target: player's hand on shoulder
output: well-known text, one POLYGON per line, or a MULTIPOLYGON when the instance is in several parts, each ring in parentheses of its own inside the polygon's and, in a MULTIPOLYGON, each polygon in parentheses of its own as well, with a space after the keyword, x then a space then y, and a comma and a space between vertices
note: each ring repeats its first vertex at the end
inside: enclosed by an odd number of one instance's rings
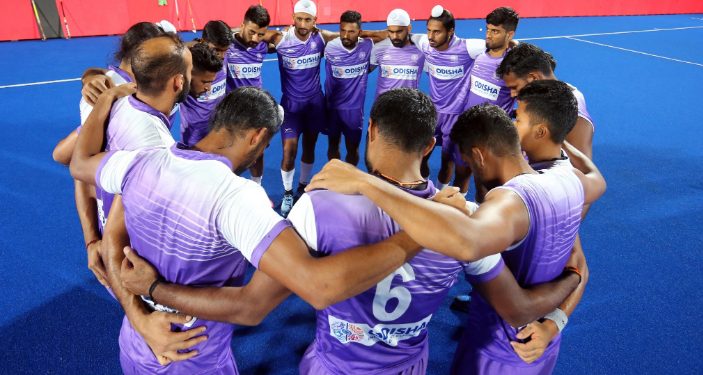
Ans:
POLYGON ((436 194, 432 199, 433 201, 447 205, 455 208, 459 210, 468 216, 470 215, 465 197, 460 191, 458 187, 451 186, 447 186, 436 194))
POLYGON ((111 79, 107 76, 103 74, 97 74, 86 77, 82 80, 84 84, 81 93, 83 97, 89 104, 94 106, 100 94, 115 86, 111 79))
POLYGON ((537 321, 530 323, 522 330, 517 335, 517 339, 522 340, 530 338, 530 341, 523 343, 514 341, 510 343, 516 353, 525 363, 530 364, 541 357, 549 344, 558 333, 556 326, 551 320, 544 320, 543 324, 537 321))
POLYGON ((321 171, 314 176, 306 188, 306 192, 318 189, 327 189, 341 194, 354 195, 361 194, 361 188, 366 179, 370 177, 369 175, 350 164, 344 162, 337 159, 333 159, 326 164, 321 171))
POLYGON ((159 276, 155 268, 129 247, 124 248, 125 257, 122 262, 120 275, 122 286, 135 295, 149 295, 149 289, 151 285, 159 276))

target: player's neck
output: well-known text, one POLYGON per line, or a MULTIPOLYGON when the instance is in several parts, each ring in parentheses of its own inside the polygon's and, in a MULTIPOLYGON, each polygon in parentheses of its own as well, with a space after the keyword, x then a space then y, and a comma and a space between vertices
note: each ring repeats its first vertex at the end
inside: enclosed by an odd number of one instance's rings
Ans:
POLYGON ((497 49, 489 49, 488 54, 492 57, 500 57, 504 55, 508 47, 508 45, 506 45, 497 49))
POLYGON ((501 158, 498 168, 499 174, 498 178, 501 184, 505 184, 506 182, 519 175, 525 174, 536 173, 530 166, 521 154, 512 156, 508 156, 501 158))
POLYGON ((562 155, 561 152, 561 146, 557 144, 550 142, 545 142, 545 144, 540 146, 537 150, 526 151, 530 163, 535 163, 539 162, 552 161, 560 159, 562 155))
POLYGON ((169 116, 174 106, 174 101, 173 97, 169 97, 165 94, 154 96, 147 95, 139 91, 135 94, 136 98, 143 102, 167 116, 169 116))
POLYGON ((193 150, 222 156, 228 159, 232 165, 233 172, 239 170, 243 161, 235 155, 228 151, 239 149, 237 143, 242 138, 234 137, 225 130, 220 129, 216 131, 211 131, 202 139, 194 145, 192 147, 193 150))
POLYGON ((307 41, 311 36, 312 31, 310 31, 306 34, 308 35, 303 36, 299 34, 297 28, 295 28, 294 35, 295 33, 296 38, 303 42, 307 41))
POLYGON ((382 159, 373 163, 374 172, 392 180, 402 183, 407 183, 416 182, 424 180, 421 174, 421 163, 422 159, 417 157, 417 155, 412 155, 387 147, 384 150, 382 159))
POLYGON ((134 82, 134 75, 131 68, 131 64, 128 61, 122 60, 119 65, 118 68, 126 72, 133 80, 134 82))

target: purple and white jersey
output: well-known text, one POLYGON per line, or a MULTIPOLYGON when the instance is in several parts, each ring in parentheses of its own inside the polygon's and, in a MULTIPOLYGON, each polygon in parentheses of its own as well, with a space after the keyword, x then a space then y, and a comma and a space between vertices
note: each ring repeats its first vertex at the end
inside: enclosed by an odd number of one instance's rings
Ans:
POLYGON ((290 27, 287 31, 284 32, 281 40, 276 47, 277 50, 282 93, 295 101, 305 101, 308 99, 322 94, 322 90, 320 82, 320 61, 322 57, 325 46, 325 42, 320 33, 316 32, 311 33, 306 41, 302 41, 296 36, 294 27, 290 27))
POLYGON ((181 127, 181 141, 190 147, 206 136, 210 120, 215 108, 224 97, 226 93, 226 86, 227 74, 224 66, 216 75, 209 91, 196 98, 188 95, 185 101, 180 105, 181 127))
POLYGON ((406 46, 400 48, 394 47, 390 39, 386 39, 374 45, 371 55, 370 65, 379 67, 378 77, 377 82, 376 97, 383 93, 392 89, 403 88, 417 89, 421 74, 424 68, 425 56, 418 48, 415 44, 411 43, 406 46))
MULTIPOLYGON (((167 148, 151 148, 134 151, 110 151, 102 161, 96 174, 96 185, 113 194, 122 194, 125 213, 125 221, 132 247, 143 257, 149 261, 169 283, 197 286, 239 286, 243 283, 248 261, 256 266, 271 243, 289 224, 272 210, 267 195, 259 185, 234 174, 230 162, 222 156, 182 149, 178 144, 167 148)), ((197 319, 193 327, 207 325, 208 340, 196 346, 200 354, 189 361, 175 362, 166 367, 160 366, 144 341, 125 317, 119 342, 122 353, 136 362, 140 373, 181 373, 185 374, 206 373, 233 361, 231 346, 233 324, 197 319)))
POLYGON ((324 54, 326 61, 325 67, 326 71, 325 94, 329 109, 350 109, 363 108, 368 78, 369 61, 373 44, 371 39, 359 38, 357 44, 351 51, 343 46, 340 38, 336 38, 328 43, 325 49, 324 54))
POLYGON ((425 70, 428 74, 430 86, 430 97, 435 105, 438 112, 450 114, 460 114, 465 111, 470 87, 470 72, 475 60, 485 49, 485 41, 481 39, 464 39, 453 36, 449 43, 448 50, 439 51, 430 46, 427 34, 412 34, 411 39, 425 55, 425 70))
MULTIPOLYGON (((521 286, 526 287, 554 280, 562 273, 571 252, 581 221, 581 214, 584 201, 584 191, 580 181, 570 168, 557 167, 551 168, 547 173, 518 175, 497 189, 507 189, 517 194, 524 202, 529 212, 530 222, 528 233, 522 241, 502 253, 503 259, 521 286)), ((486 301, 474 292, 469 314, 466 340, 461 345, 473 348, 482 355, 499 362, 522 368, 532 366, 540 366, 543 361, 552 358, 558 350, 561 336, 557 336, 548 346, 543 356, 531 365, 527 365, 519 358, 510 345, 510 341, 515 341, 516 329, 502 319, 486 301)), ((557 166, 565 166, 562 161, 557 166)))
POLYGON ((263 86, 261 74, 263 61, 268 51, 268 43, 262 41, 254 47, 247 47, 235 38, 235 40, 230 46, 226 52, 224 61, 227 71, 227 90, 232 91, 238 87, 251 86, 261 88, 263 86))
MULTIPOLYGON (((396 374, 413 365, 421 354, 428 349, 427 328, 432 316, 441 304, 452 285, 456 282, 458 274, 463 271, 475 282, 486 282, 497 276, 504 266, 500 255, 494 255, 472 263, 463 263, 430 250, 423 250, 409 262, 399 268, 372 288, 356 296, 317 312, 317 322, 315 355, 331 374, 357 374, 362 373, 385 374, 396 374)), ((288 218, 312 250, 323 256, 339 253, 357 246, 379 242, 398 232, 401 228, 388 215, 364 196, 347 196, 324 190, 304 194, 293 208, 288 218)), ((430 182, 424 190, 405 190, 414 195, 423 198, 431 198, 437 191, 430 182)))
POLYGON ((496 70, 504 58, 505 54, 499 57, 493 57, 486 50, 476 58, 470 73, 470 90, 467 102, 467 109, 483 103, 488 103, 496 105, 500 107, 507 113, 513 109, 516 99, 511 98, 510 91, 505 85, 504 81, 496 75, 496 70))
MULTIPOLYGON (((171 125, 171 119, 152 107, 132 95, 118 100, 112 106, 107 129, 107 142, 106 151, 126 150, 130 151, 148 147, 168 147, 175 143, 170 131, 171 125)), ((96 196, 99 224, 102 232, 105 225, 113 199, 113 194, 108 193, 96 186, 96 196)))
MULTIPOLYGON (((105 75, 110 78, 115 86, 119 86, 124 84, 134 82, 130 76, 127 72, 117 66, 109 65, 105 75)), ((93 106, 89 104, 82 96, 79 105, 80 114, 81 120, 81 125, 84 124, 87 118, 92 111, 93 106)))
POLYGON ((578 117, 585 119, 592 127, 595 131, 593 121, 587 109, 585 97, 584 97, 583 93, 574 86, 569 84, 573 91, 573 93, 577 100, 578 108, 578 117))

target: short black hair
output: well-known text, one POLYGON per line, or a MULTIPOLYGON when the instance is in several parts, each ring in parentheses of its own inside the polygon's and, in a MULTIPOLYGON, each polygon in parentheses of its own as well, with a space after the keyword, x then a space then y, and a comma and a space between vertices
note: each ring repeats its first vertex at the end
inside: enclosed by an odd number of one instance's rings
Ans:
POLYGON ((159 36, 164 34, 163 30, 155 24, 150 22, 139 22, 130 27, 121 38, 119 50, 115 54, 115 59, 119 62, 125 59, 129 61, 137 48, 142 42, 151 38, 159 36))
POLYGON ((247 86, 238 88, 226 95, 224 99, 217 105, 209 127, 209 131, 216 131, 221 129, 225 129, 234 134, 251 129, 256 129, 267 128, 271 134, 276 133, 279 129, 282 122, 283 114, 280 107, 272 96, 267 91, 254 87, 247 86))
POLYGON ((168 79, 178 74, 187 75, 187 65, 183 55, 185 46, 178 36, 172 33, 165 33, 160 36, 150 39, 148 42, 158 39, 166 39, 173 43, 173 48, 169 48, 166 52, 161 51, 157 53, 148 50, 143 46, 147 43, 142 43, 136 50, 131 60, 131 65, 139 91, 149 94, 157 94, 164 90, 167 83, 168 79))
POLYGON ((266 8, 260 5, 251 5, 247 10, 244 16, 244 21, 252 22, 259 27, 268 27, 270 23, 270 16, 266 8))
POLYGON ((370 118, 378 128, 380 134, 385 138, 406 152, 422 152, 434 136, 437 121, 435 107, 427 95, 415 89, 401 88, 388 91, 378 96, 371 109, 370 118))
POLYGON ((537 80, 530 83, 520 90, 517 100, 525 104, 524 110, 529 114, 532 123, 539 122, 545 123, 549 129, 552 141, 558 144, 562 143, 567 135, 574 127, 578 117, 578 105, 572 89, 569 85, 561 81, 553 80, 537 80))
POLYGON ((509 7, 500 7, 495 9, 486 16, 486 23, 492 25, 497 26, 501 26, 507 31, 516 31, 519 21, 519 14, 509 7))
POLYGON ((432 16, 428 19, 428 23, 431 20, 435 20, 441 22, 447 31, 451 31, 451 30, 455 29, 455 19, 452 13, 450 12, 446 9, 444 9, 441 15, 437 17, 432 16))
POLYGON ((475 147, 485 147, 498 156, 515 155, 520 154, 520 149, 519 136, 516 128, 503 109, 497 106, 485 103, 473 107, 461 114, 452 129, 450 135, 451 141, 458 145, 462 154, 470 155, 471 149, 475 147))
POLYGON ((551 54, 544 51, 535 45, 527 43, 521 43, 510 49, 497 69, 496 73, 498 77, 502 77, 507 74, 512 73, 519 77, 523 77, 532 72, 538 71, 545 75, 549 75, 553 73, 556 67, 556 62, 551 54))
POLYGON ((361 23, 362 17, 360 13, 356 11, 352 10, 348 10, 343 13, 342 14, 340 18, 340 23, 355 23, 357 24, 360 29, 361 27, 361 23))
POLYGON ((218 47, 224 47, 228 46, 233 42, 233 38, 232 31, 228 24, 221 20, 213 20, 206 23, 203 29, 202 35, 202 39, 208 42, 213 44, 218 47))
POLYGON ((222 70, 223 62, 217 55, 214 49, 207 45, 206 43, 200 42, 190 46, 189 48, 191 52, 192 56, 194 70, 201 72, 214 72, 216 73, 222 70))

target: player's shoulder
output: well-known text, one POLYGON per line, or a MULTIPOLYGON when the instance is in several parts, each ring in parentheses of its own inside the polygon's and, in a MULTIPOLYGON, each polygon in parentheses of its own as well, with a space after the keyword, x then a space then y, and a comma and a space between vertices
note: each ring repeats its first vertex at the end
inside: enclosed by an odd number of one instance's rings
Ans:
POLYGON ((315 190, 310 192, 306 193, 309 197, 313 207, 317 211, 337 212, 342 213, 346 216, 350 216, 355 215, 360 216, 365 215, 379 211, 378 207, 366 197, 361 195, 346 195, 327 190, 315 190))

